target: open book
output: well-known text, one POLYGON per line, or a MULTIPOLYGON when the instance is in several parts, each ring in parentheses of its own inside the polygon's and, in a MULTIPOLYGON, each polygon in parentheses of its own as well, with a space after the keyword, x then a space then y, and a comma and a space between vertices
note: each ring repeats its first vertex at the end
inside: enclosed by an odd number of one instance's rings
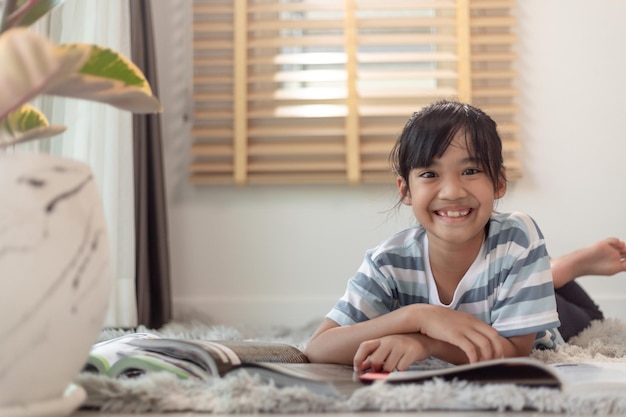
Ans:
POLYGON ((457 366, 447 365, 437 368, 428 368, 420 369, 418 364, 407 371, 386 373, 382 372, 368 372, 361 374, 359 378, 364 382, 383 381, 394 384, 409 383, 417 383, 436 378, 447 380, 465 380, 470 382, 483 384, 492 383, 507 383, 535 387, 539 386, 558 388, 567 392, 581 392, 615 390, 626 392, 626 363, 612 362, 581 362, 546 364, 536 359, 526 357, 498 359, 457 366))
POLYGON ((419 383, 436 378, 447 380, 463 380, 474 383, 509 383, 526 386, 559 388, 565 391, 616 390, 626 391, 626 363, 571 363, 547 364, 532 358, 508 358, 455 366, 441 361, 431 363, 425 368, 418 363, 407 371, 386 373, 376 372, 354 373, 352 367, 343 365, 309 363, 305 355, 295 347, 285 344, 255 341, 214 341, 162 338, 150 333, 135 333, 98 343, 92 348, 85 370, 105 374, 115 378, 124 377, 134 377, 153 371, 167 371, 181 378, 204 380, 216 377, 222 377, 244 371, 262 381, 272 381, 277 387, 302 386, 320 394, 344 397, 366 384, 379 381, 394 384, 419 383))
POLYGON ((287 344, 253 341, 209 341, 205 340, 164 338, 148 333, 134 333, 98 343, 91 350, 84 371, 105 374, 114 378, 131 378, 155 371, 165 371, 184 379, 207 380, 214 377, 221 377, 243 371, 263 381, 272 381, 277 386, 303 386, 319 394, 335 396, 346 396, 363 385, 353 371, 352 367, 333 364, 314 364, 309 362, 304 353, 295 347, 287 344))

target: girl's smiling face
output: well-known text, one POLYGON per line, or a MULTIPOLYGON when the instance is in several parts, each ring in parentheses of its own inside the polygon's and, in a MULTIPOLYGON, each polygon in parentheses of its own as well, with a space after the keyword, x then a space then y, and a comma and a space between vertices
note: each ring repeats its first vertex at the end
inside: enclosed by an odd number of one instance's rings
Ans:
POLYGON ((429 166, 412 169, 409 175, 408 191, 404 180, 398 178, 398 185, 401 195, 406 191, 403 203, 410 206, 418 222, 426 229, 430 243, 434 245, 468 245, 468 248, 479 248, 484 239, 485 227, 488 222, 494 207, 494 201, 502 197, 506 190, 506 181, 500 180, 494 190, 494 184, 468 148, 468 143, 465 138, 465 132, 461 129, 454 137, 452 141, 441 157, 435 158, 429 166))

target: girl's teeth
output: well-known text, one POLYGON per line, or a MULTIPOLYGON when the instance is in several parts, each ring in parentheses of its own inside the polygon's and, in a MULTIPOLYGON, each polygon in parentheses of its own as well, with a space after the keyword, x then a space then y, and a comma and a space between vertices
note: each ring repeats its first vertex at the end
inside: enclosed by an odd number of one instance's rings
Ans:
POLYGON ((443 212, 441 213, 443 216, 455 218, 461 217, 467 215, 469 212, 469 210, 464 210, 466 211, 453 211, 443 212))

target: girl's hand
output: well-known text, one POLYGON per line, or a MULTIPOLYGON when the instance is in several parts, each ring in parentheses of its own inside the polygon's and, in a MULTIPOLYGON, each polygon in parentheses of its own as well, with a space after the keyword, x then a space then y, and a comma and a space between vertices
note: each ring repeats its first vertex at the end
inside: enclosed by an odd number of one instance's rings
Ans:
POLYGON ((431 338, 456 346, 464 352, 470 363, 485 360, 500 358, 505 354, 502 339, 494 328, 473 316, 466 313, 431 305, 427 307, 430 314, 420 314, 418 331, 431 338))
POLYGON ((357 372, 368 370, 392 372, 395 369, 402 371, 407 369, 414 362, 427 359, 431 356, 428 345, 428 338, 420 334, 401 334, 385 336, 377 339, 365 341, 361 343, 354 357, 354 370, 357 372))

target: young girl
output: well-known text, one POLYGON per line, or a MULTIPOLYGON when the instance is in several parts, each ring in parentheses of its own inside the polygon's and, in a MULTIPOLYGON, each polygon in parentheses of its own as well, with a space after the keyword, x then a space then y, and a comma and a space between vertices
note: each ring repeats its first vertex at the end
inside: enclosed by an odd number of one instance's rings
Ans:
MULTIPOLYGON (((349 282, 345 293, 311 337, 305 352, 311 361, 353 364, 356 370, 405 370, 411 363, 434 356, 452 363, 473 362, 501 357, 528 356, 533 347, 551 347, 561 341, 550 262, 541 232, 530 217, 522 213, 494 213, 494 202, 505 194, 507 184, 503 164, 501 141, 494 121, 480 109, 458 102, 438 101, 414 114, 404 128, 391 154, 402 204, 410 205, 420 226, 397 233, 368 253, 357 273, 349 282)), ((566 276, 563 281, 572 282, 574 277, 566 276)))

